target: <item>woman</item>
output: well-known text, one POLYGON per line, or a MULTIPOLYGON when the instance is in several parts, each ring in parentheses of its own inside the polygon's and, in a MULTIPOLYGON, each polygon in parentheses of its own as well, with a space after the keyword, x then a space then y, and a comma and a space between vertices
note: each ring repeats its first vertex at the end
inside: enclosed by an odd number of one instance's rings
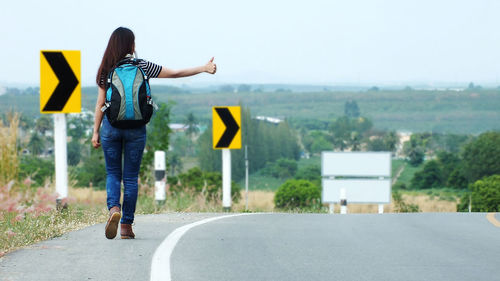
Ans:
MULTIPOLYGON (((105 228, 105 236, 109 239, 113 239, 117 235, 118 223, 121 218, 121 228, 120 233, 122 239, 131 239, 135 238, 132 227, 138 192, 138 178, 142 156, 146 141, 146 126, 132 129, 119 129, 111 126, 101 109, 105 103, 106 79, 112 67, 120 61, 135 54, 135 36, 131 30, 120 26, 111 35, 96 77, 96 82, 98 86, 98 95, 95 110, 95 116, 92 143, 97 150, 102 144, 105 160, 107 176, 106 180, 107 200, 107 205, 109 212, 109 218, 105 228), (123 205, 120 204, 121 188, 122 180, 124 187, 123 205), (122 154, 124 158, 122 167, 122 154)), ((149 78, 177 78, 191 76, 205 72, 212 74, 217 70, 212 58, 206 65, 182 70, 173 70, 144 60, 140 61, 139 66, 149 78)))

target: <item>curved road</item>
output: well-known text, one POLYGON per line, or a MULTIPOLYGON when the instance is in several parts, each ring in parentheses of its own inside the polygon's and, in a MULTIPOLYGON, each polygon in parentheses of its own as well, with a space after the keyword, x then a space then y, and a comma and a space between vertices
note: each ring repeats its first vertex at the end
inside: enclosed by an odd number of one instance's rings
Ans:
MULTIPOLYGON (((488 217, 482 213, 418 213, 412 214, 353 215, 299 214, 261 214, 223 218, 188 229, 175 246, 170 260, 172 280, 398 280, 500 280, 500 227, 494 224, 500 220, 499 214, 488 217)), ((7 255, 0 260, 0 280, 149 280, 153 253, 166 237, 178 227, 223 214, 164 214, 138 217, 136 229, 137 239, 131 241, 116 239, 110 242, 103 237, 103 224, 90 227, 7 255)))

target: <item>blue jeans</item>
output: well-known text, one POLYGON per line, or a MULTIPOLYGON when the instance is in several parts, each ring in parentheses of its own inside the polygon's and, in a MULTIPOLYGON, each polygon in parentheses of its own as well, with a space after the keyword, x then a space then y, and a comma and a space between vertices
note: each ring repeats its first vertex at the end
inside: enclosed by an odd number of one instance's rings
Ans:
POLYGON ((128 224, 133 224, 138 192, 138 177, 143 153, 146 141, 146 126, 134 129, 120 129, 112 126, 104 115, 100 136, 102 147, 104 153, 107 176, 106 180, 107 200, 107 207, 110 209, 115 206, 121 207, 122 213, 121 223, 128 224), (123 181, 124 189, 123 206, 120 205, 121 187, 122 179, 123 181), (122 155, 124 156, 122 165, 122 155))

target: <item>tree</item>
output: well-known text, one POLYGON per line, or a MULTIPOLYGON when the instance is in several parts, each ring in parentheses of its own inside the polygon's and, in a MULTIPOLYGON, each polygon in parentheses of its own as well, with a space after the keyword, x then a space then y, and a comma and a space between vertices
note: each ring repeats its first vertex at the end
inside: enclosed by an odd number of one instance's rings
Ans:
POLYGON ((466 144, 466 143, 471 141, 472 137, 468 135, 447 134, 444 136, 444 140, 443 149, 444 149, 449 152, 454 153, 459 153, 461 148, 466 144))
POLYGON ((74 139, 79 140, 85 137, 86 135, 86 130, 92 126, 92 121, 87 119, 87 120, 84 119, 80 117, 73 117, 68 119, 68 135, 72 137, 74 139))
POLYGON ((33 132, 29 141, 28 145, 33 155, 40 155, 44 150, 45 146, 43 138, 40 137, 36 131, 34 132, 33 132))
POLYGON ((431 188, 442 187, 443 185, 441 171, 438 161, 432 160, 426 163, 421 171, 415 173, 411 181, 411 187, 414 189, 426 189, 431 188))
MULTIPOLYGON (((473 212, 500 212, 500 175, 493 175, 474 182, 471 187, 470 199, 471 203, 471 208, 473 212)), ((469 197, 466 195, 461 198, 462 212, 464 208, 465 209, 463 205, 467 205, 469 197)))
POLYGON ((168 155, 168 162, 170 169, 169 168, 170 173, 172 176, 181 172, 183 167, 181 159, 179 155, 175 152, 168 155))
POLYGON ((457 189, 466 189, 468 184, 467 179, 463 175, 460 168, 458 168, 453 171, 450 174, 447 180, 446 185, 448 187, 454 188, 457 189))
POLYGON ((282 158, 281 158, 276 161, 276 162, 268 164, 266 167, 265 172, 270 175, 276 178, 284 179, 289 178, 294 176, 297 170, 297 162, 294 160, 282 158))
POLYGON ((348 147, 348 142, 350 138, 353 127, 348 117, 344 116, 337 119, 329 126, 329 130, 332 136, 332 140, 334 147, 339 148, 341 152, 348 147))
POLYGON ((386 148, 385 144, 382 138, 376 138, 367 142, 367 149, 370 151, 387 151, 386 148))
POLYGON ((185 132, 186 135, 192 139, 192 138, 198 134, 199 130, 199 129, 197 125, 197 120, 193 113, 191 111, 186 117, 185 121, 185 125, 187 128, 185 132))
POLYGON ((74 166, 78 165, 81 159, 81 155, 82 145, 80 144, 78 140, 73 140, 67 144, 67 154, 68 164, 72 166, 74 166))
POLYGON ((104 156, 101 150, 94 149, 92 148, 90 156, 86 157, 82 160, 82 165, 76 168, 78 169, 76 174, 77 186, 84 187, 88 187, 91 183, 94 189, 102 190, 106 188, 106 169, 105 165, 104 156))
POLYGON ((337 118, 334 122, 330 124, 329 129, 334 147, 336 147, 342 151, 350 147, 354 150, 358 150, 359 148, 362 137, 371 129, 373 125, 371 121, 367 118, 363 117, 355 118, 349 118, 346 116, 342 116, 344 117, 337 118))
POLYGON ((41 135, 45 135, 45 132, 53 129, 53 123, 51 118, 47 115, 43 115, 37 119, 36 123, 35 128, 41 135))
POLYGON ((350 118, 358 118, 360 115, 360 110, 356 101, 347 101, 344 106, 344 115, 350 118))
POLYGON ((378 137, 372 140, 368 141, 367 146, 368 150, 371 151, 394 151, 398 142, 398 138, 395 132, 391 131, 392 132, 385 133, 382 137, 378 137))
POLYGON ((470 82, 468 86, 467 90, 480 90, 483 88, 479 85, 476 85, 472 82, 470 82))
POLYGON ((158 150, 163 151, 168 151, 169 143, 169 138, 171 131, 169 126, 170 120, 170 111, 171 107, 165 103, 160 103, 159 107, 147 128, 147 134, 146 153, 144 153, 141 168, 141 176, 144 176, 148 171, 149 173, 153 164, 154 158, 154 152, 158 150))
POLYGON ((318 165, 309 165, 299 169, 295 175, 294 179, 301 179, 310 181, 318 186, 321 186, 321 167, 318 165))
POLYGON ((412 136, 409 142, 406 142, 404 146, 403 150, 405 154, 408 158, 411 165, 413 166, 417 166, 421 164, 423 162, 425 154, 424 155, 424 150, 421 145, 418 144, 418 140, 412 136))
POLYGON ((321 131, 313 131, 308 134, 306 134, 303 140, 303 143, 307 151, 311 153, 320 153, 323 151, 332 149, 332 145, 329 141, 329 136, 325 133, 321 131))
POLYGON ((500 174, 500 132, 488 132, 482 134, 475 140, 465 145, 462 156, 463 162, 463 173, 469 182, 474 182, 484 177, 496 174, 500 174))
POLYGON ((35 120, 34 122, 33 118, 29 117, 24 114, 21 114, 19 118, 19 125, 22 129, 26 131, 34 127, 35 125, 35 120))
POLYGON ((387 150, 392 152, 396 150, 396 147, 399 141, 399 139, 396 133, 397 132, 391 131, 387 133, 386 133, 383 138, 383 141, 387 150))
POLYGON ((170 140, 172 149, 174 153, 180 156, 187 156, 188 154, 188 146, 193 144, 188 140, 187 135, 178 133, 174 133, 170 140))
MULTIPOLYGON (((442 171, 442 178, 443 182, 447 183, 449 178, 452 173, 453 172, 458 170, 461 162, 461 159, 455 154, 444 151, 440 151, 439 153, 438 151, 437 159, 442 171)), ((456 178, 459 175, 455 175, 456 178)))

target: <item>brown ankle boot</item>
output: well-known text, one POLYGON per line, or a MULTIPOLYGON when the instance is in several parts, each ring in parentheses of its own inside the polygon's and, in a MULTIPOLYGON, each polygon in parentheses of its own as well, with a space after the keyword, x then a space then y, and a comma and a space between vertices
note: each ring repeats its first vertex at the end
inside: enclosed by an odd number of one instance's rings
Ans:
POLYGON ((123 224, 122 222, 121 227, 121 239, 133 239, 135 238, 135 234, 133 233, 132 226, 131 224, 123 224))
POLYGON ((121 218, 120 208, 117 206, 110 208, 110 215, 105 228, 105 234, 106 238, 111 239, 115 238, 117 234, 118 224, 121 218))

